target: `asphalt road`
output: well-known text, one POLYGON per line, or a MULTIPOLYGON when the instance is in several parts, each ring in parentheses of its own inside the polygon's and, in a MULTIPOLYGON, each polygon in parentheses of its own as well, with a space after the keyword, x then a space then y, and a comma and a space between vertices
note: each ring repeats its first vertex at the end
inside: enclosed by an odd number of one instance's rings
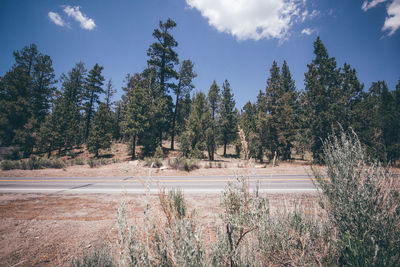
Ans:
MULTIPOLYGON (((181 188, 184 193, 219 193, 223 191, 229 181, 233 182, 238 180, 233 176, 166 176, 162 177, 77 177, 55 178, 19 177, 0 177, 0 193, 103 193, 119 193, 123 192, 140 194, 148 192, 153 193, 157 193, 162 188, 181 188)), ((317 191, 308 175, 291 175, 271 174, 269 175, 260 175, 248 177, 250 185, 253 189, 258 182, 260 192, 280 193, 309 192, 317 191)))

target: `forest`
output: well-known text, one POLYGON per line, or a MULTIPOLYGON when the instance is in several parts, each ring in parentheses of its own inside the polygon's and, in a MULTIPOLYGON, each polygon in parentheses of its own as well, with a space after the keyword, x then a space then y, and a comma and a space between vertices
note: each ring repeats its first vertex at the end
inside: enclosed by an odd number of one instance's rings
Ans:
POLYGON ((259 93, 255 102, 248 102, 238 111, 229 81, 225 80, 221 85, 212 80, 207 92, 195 88, 192 81, 196 78, 195 63, 188 59, 180 59, 176 51, 178 43, 173 36, 173 31, 177 24, 171 19, 161 22, 152 34, 154 41, 147 50, 148 59, 142 72, 126 75, 121 99, 114 101, 116 91, 110 78, 107 82, 102 73, 104 67, 98 64, 88 69, 83 62, 79 62, 67 73, 56 78, 50 56, 42 53, 34 43, 12 53, 16 62, 0 79, 0 147, 13 147, 12 159, 26 158, 32 155, 61 155, 75 147, 84 145, 96 157, 114 141, 123 141, 128 144, 131 158, 152 156, 165 140, 171 143, 166 149, 174 150, 179 148, 183 156, 190 158, 207 158, 213 161, 217 148, 223 146, 224 156, 228 156, 226 147, 234 144, 238 155, 263 161, 270 161, 275 157, 282 161, 291 160, 294 152, 302 157, 309 151, 315 163, 323 163, 323 142, 333 132, 352 129, 358 136, 368 156, 386 163, 395 164, 400 157, 400 79, 395 88, 388 88, 386 81, 375 81, 367 88, 358 80, 356 70, 347 63, 338 67, 335 57, 331 57, 319 36, 314 43, 314 59, 307 64, 308 70, 304 75, 304 90, 297 89, 286 60, 280 67, 275 60, 267 73, 266 86, 259 93))

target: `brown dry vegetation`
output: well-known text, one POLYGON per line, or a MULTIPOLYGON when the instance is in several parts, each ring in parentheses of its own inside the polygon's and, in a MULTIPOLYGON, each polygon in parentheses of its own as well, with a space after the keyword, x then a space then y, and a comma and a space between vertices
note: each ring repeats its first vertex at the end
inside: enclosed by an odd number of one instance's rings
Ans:
MULTIPOLYGON (((47 195, 43 194, 0 194, 0 263, 4 266, 68 266, 72 257, 80 257, 84 252, 88 252, 104 243, 109 243, 113 246, 117 237, 117 212, 120 204, 125 198, 128 217, 131 223, 144 217, 146 195, 125 195, 99 194, 84 195, 62 194, 58 195, 54 194, 47 195)), ((185 195, 188 206, 189 212, 196 208, 197 217, 204 230, 204 237, 210 237, 221 209, 219 203, 220 195, 185 195)), ((317 208, 316 201, 316 195, 310 194, 273 194, 269 196, 271 207, 275 209, 282 209, 295 202, 302 206, 307 207, 308 212, 315 212, 317 208)), ((159 206, 158 196, 154 195, 150 197, 152 206, 159 206)))

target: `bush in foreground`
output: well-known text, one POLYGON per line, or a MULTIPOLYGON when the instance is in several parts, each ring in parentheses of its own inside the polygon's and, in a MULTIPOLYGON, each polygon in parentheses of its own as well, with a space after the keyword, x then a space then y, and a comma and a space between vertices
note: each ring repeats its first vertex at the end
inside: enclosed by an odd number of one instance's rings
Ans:
POLYGON ((360 141, 354 133, 348 134, 342 132, 339 136, 331 136, 324 144, 324 152, 328 179, 316 171, 314 173, 320 187, 321 205, 326 211, 330 222, 338 233, 336 243, 338 250, 338 264, 356 266, 394 266, 399 264, 400 260, 400 202, 399 185, 391 173, 377 163, 367 164, 360 141))
POLYGON ((118 266, 117 264, 111 255, 109 246, 102 246, 95 249, 95 250, 90 253, 85 253, 82 258, 73 259, 71 262, 71 266, 76 267, 111 267, 118 266))

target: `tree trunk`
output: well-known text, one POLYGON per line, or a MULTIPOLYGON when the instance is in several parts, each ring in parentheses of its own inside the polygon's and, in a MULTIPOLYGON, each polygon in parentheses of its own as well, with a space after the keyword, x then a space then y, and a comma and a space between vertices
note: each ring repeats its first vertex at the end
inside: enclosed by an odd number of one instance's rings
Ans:
POLYGON ((52 157, 51 156, 52 148, 52 144, 50 144, 48 150, 48 158, 52 157))
POLYGON ((176 119, 178 107, 179 101, 180 92, 178 87, 176 103, 175 106, 175 108, 173 116, 172 128, 171 137, 171 151, 175 150, 174 149, 174 143, 175 131, 176 119))
POLYGON ((132 145, 132 154, 131 159, 134 160, 135 158, 135 154, 136 140, 136 134, 133 138, 132 145))
POLYGON ((228 143, 224 142, 224 149, 223 156, 226 157, 226 148, 227 144, 228 143))

